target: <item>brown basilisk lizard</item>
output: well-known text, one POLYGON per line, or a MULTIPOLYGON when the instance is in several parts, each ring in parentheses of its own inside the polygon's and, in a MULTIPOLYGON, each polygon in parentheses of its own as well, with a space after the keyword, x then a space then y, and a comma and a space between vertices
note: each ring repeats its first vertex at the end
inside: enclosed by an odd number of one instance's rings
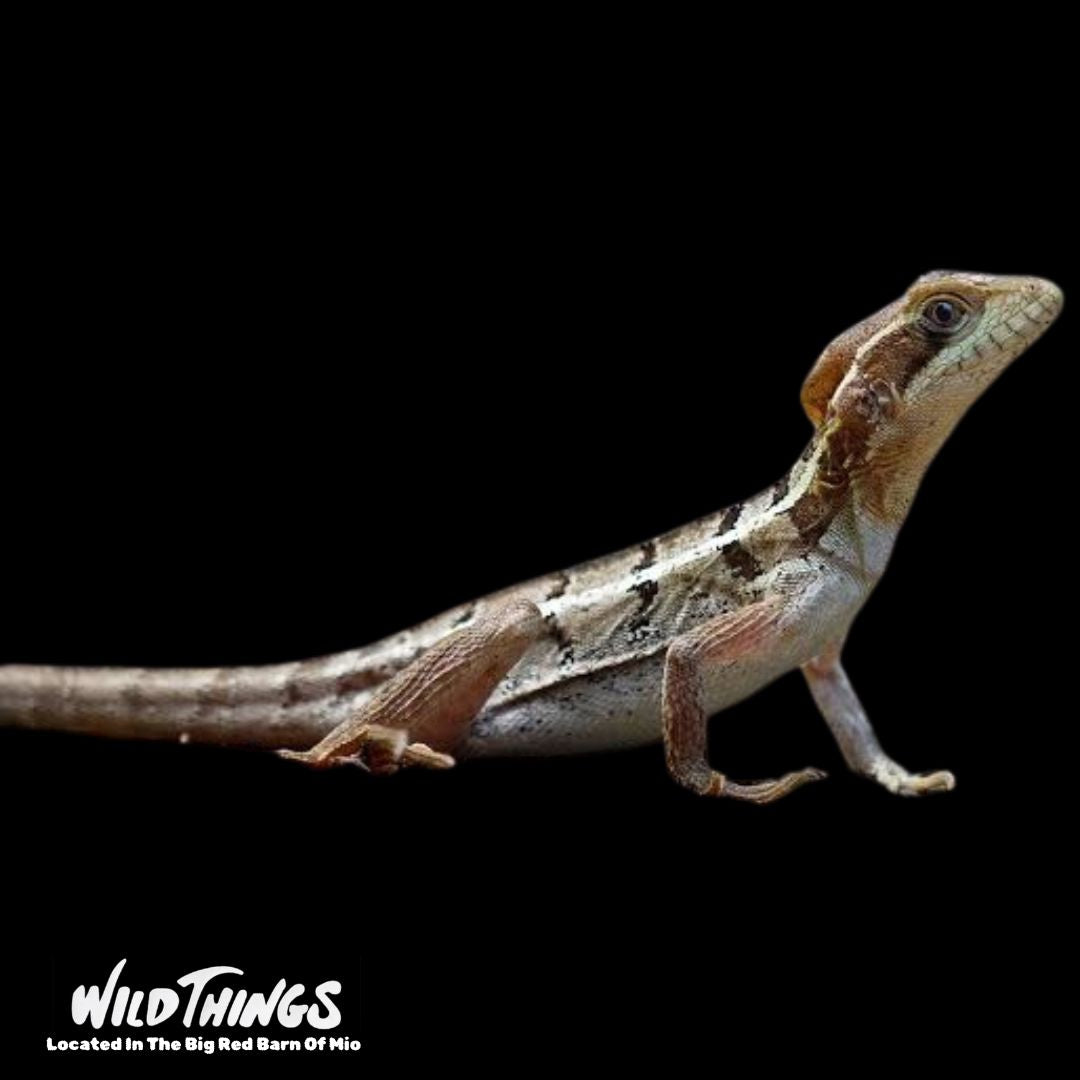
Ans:
POLYGON ((824 774, 815 768, 756 783, 734 783, 710 767, 706 757, 706 719, 798 667, 851 768, 899 795, 951 790, 955 778, 946 771, 913 776, 884 753, 840 663, 841 650, 852 621, 882 574, 925 469, 964 412, 998 374, 1045 330, 1062 308, 1062 291, 1043 279, 939 272, 921 277, 904 296, 837 338, 825 349, 803 385, 802 403, 816 431, 791 471, 771 489, 699 521, 613 555, 522 584, 452 610, 375 645, 312 660, 277 665, 199 670, 87 669, 29 665, 0 666, 0 721, 129 737, 163 737, 280 748, 285 756, 314 765, 354 763, 382 773, 409 764, 446 768, 456 756, 566 754, 664 741, 668 768, 678 782, 699 793, 767 803, 824 774))

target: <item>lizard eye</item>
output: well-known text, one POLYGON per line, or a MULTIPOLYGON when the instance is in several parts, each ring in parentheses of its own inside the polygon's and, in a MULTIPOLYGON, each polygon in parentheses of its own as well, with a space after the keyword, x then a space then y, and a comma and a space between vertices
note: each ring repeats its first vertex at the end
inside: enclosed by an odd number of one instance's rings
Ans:
POLYGON ((967 305, 957 297, 949 296, 940 296, 930 299, 922 310, 921 317, 924 328, 935 334, 952 334, 966 322, 969 312, 967 305))

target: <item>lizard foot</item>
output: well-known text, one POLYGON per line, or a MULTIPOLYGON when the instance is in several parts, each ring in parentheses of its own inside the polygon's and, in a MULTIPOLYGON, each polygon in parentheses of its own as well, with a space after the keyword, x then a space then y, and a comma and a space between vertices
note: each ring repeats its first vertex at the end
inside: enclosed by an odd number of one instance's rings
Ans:
POLYGON ((299 761, 315 767, 324 767, 334 765, 355 765, 375 775, 387 775, 397 772, 401 767, 416 766, 427 768, 442 769, 453 767, 456 762, 452 756, 432 749, 425 743, 408 741, 408 732, 372 725, 364 731, 364 739, 358 751, 348 755, 329 755, 318 752, 318 747, 305 751, 277 750, 278 755, 289 760, 299 761))
POLYGON ((955 775, 948 771, 938 771, 920 774, 912 774, 891 762, 874 770, 872 776, 890 792, 904 796, 920 796, 934 793, 951 791, 956 787, 955 775))
POLYGON ((786 774, 778 779, 750 784, 740 784, 725 780, 719 790, 711 793, 760 804, 770 803, 789 794, 805 784, 825 779, 827 775, 824 770, 810 767, 786 774))

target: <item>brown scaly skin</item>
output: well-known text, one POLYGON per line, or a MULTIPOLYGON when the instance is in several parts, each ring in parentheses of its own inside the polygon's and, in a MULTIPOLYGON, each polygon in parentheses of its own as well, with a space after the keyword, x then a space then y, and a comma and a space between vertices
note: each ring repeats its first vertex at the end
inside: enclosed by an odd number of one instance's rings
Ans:
POLYGON ((606 558, 539 578, 445 613, 411 630, 366 648, 293 664, 197 671, 148 671, 12 666, 0 668, 0 722, 113 735, 196 739, 213 743, 311 748, 284 755, 315 765, 354 763, 384 773, 405 764, 448 767, 456 755, 561 754, 663 741, 673 778, 696 792, 767 803, 824 774, 808 768, 773 781, 737 784, 709 767, 706 757, 706 718, 798 667, 851 768, 906 796, 951 789, 955 780, 947 771, 914 776, 884 754, 840 664, 840 651, 853 619, 885 569, 895 537, 928 464, 972 401, 1054 320, 1062 304, 1060 289, 1042 279, 939 272, 922 277, 899 299, 836 339, 821 355, 803 386, 802 403, 816 430, 805 453, 780 483, 750 500, 606 558))

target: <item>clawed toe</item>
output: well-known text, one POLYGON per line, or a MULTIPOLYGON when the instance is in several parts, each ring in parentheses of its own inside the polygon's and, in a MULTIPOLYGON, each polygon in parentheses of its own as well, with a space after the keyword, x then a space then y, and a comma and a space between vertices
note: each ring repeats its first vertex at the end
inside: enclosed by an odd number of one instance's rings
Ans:
POLYGON ((884 761, 877 764, 868 774, 892 793, 904 796, 919 796, 953 790, 957 784, 952 772, 941 771, 919 774, 910 774, 894 762, 884 761))
POLYGON ((417 742, 409 744, 402 753, 402 763, 405 764, 437 769, 445 769, 453 767, 456 763, 455 759, 451 755, 436 751, 425 744, 417 742))
POLYGON ((451 755, 434 750, 426 744, 420 742, 408 743, 405 732, 372 729, 370 738, 355 753, 332 756, 316 755, 313 750, 304 751, 284 750, 275 751, 280 757, 317 767, 340 765, 357 766, 371 773, 379 775, 391 775, 406 765, 432 769, 449 769, 457 763, 451 755))
POLYGON ((308 764, 314 764, 315 760, 312 756, 310 751, 297 751, 285 749, 279 749, 275 751, 277 756, 287 760, 297 761, 308 764))
POLYGON ((751 784, 740 784, 727 782, 720 793, 725 796, 761 804, 770 803, 789 794, 805 784, 825 779, 828 774, 823 770, 811 767, 786 774, 778 779, 751 784))
POLYGON ((956 781, 954 775, 948 771, 937 771, 931 773, 919 774, 908 777, 901 783, 898 794, 916 796, 935 793, 951 791, 956 787, 956 781))

